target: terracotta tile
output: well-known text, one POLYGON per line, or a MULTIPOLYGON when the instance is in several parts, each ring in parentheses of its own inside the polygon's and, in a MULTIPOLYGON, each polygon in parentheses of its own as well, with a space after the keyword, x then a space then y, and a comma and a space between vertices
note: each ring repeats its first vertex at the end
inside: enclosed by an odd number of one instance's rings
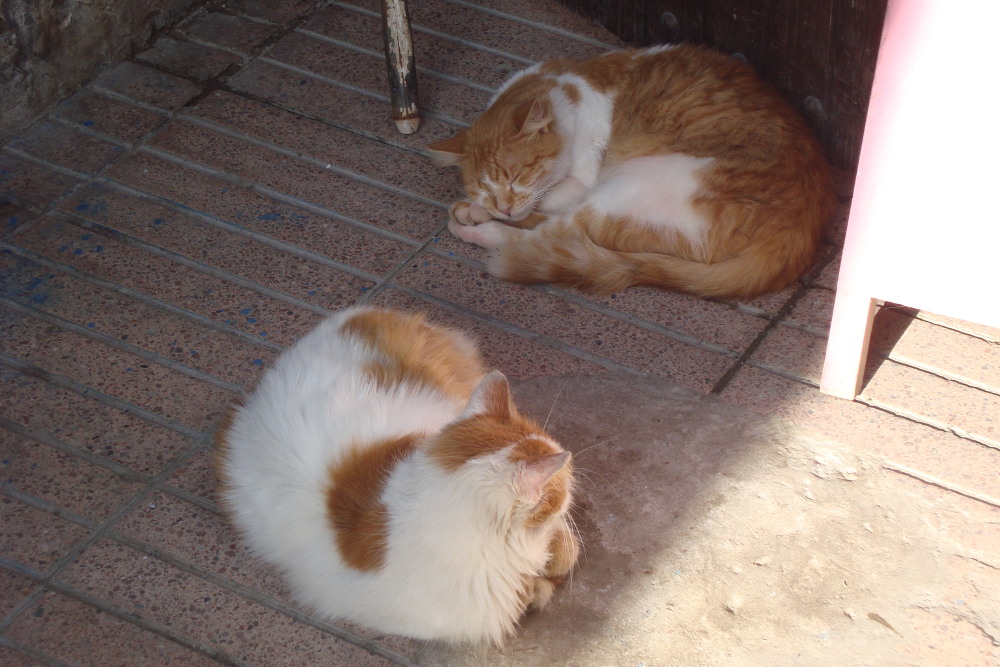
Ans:
POLYGON ((443 222, 442 215, 445 204, 433 205, 420 202, 353 179, 338 175, 324 169, 259 148, 187 123, 178 123, 157 136, 154 143, 164 150, 228 172, 328 209, 336 213, 382 228, 423 228, 425 239, 435 233, 443 222))
MULTIPOLYGON (((326 42, 302 33, 292 33, 278 43, 267 55, 271 58, 346 85, 362 89, 383 99, 388 98, 388 87, 383 57, 361 53, 326 42)), ((423 110, 430 110, 460 122, 471 123, 486 107, 491 97, 490 93, 428 75, 418 70, 417 83, 420 105, 423 110)))
POLYGON ((834 301, 834 292, 825 289, 809 288, 796 303, 786 320, 825 332, 829 331, 834 301))
POLYGON ((135 59, 166 70, 176 75, 202 81, 210 79, 219 74, 232 64, 239 60, 238 56, 216 49, 189 42, 175 40, 165 35, 161 35, 151 48, 138 54, 135 59))
MULTIPOLYGON (((331 215, 327 216, 287 204, 216 178, 211 177, 149 154, 128 156, 119 169, 113 169, 111 174, 122 182, 149 193, 160 196, 197 211, 213 215, 251 230, 326 256, 338 261, 372 273, 381 273, 397 265, 399 259, 412 250, 412 246, 381 237, 356 225, 331 215)), ((418 205, 418 210, 412 213, 388 212, 386 218, 370 221, 391 234, 411 238, 414 245, 428 233, 426 219, 417 214, 428 207, 418 205)), ((436 214, 441 221, 445 220, 442 212, 436 214)))
POLYGON ((573 10, 567 5, 559 3, 543 3, 530 0, 477 0, 474 4, 535 22, 557 27, 562 30, 568 30, 575 34, 605 42, 611 47, 624 45, 621 40, 594 21, 573 10))
POLYGON ((796 282, 789 286, 777 291, 761 295, 750 299, 737 300, 725 300, 723 301, 752 313, 771 317, 775 316, 801 287, 800 283, 796 282))
POLYGON ((178 489, 213 503, 218 503, 218 498, 216 493, 217 485, 214 466, 215 465, 214 452, 210 446, 200 450, 170 477, 168 484, 178 489))
POLYGON ((275 26, 250 20, 232 14, 202 10, 183 22, 178 31, 189 37, 245 53, 250 53, 278 30, 275 26))
POLYGON ((728 359, 657 335, 635 326, 559 299, 538 290, 499 281, 487 274, 446 259, 426 254, 417 258, 396 276, 396 282, 497 318, 538 334, 543 335, 641 372, 674 379, 696 390, 706 391, 732 362, 728 359))
POLYGON ((829 289, 836 290, 841 265, 842 251, 838 250, 832 259, 821 271, 814 280, 815 285, 829 289))
POLYGON ((300 16, 315 6, 314 0, 287 0, 281 3, 275 3, 268 0, 234 0, 227 2, 226 6, 230 9, 246 15, 277 23, 286 23, 300 16))
POLYGON ((824 436, 900 465, 923 473, 970 491, 1000 499, 1000 478, 995 474, 1000 468, 1000 451, 974 443, 950 434, 857 402, 834 398, 823 394, 814 388, 750 367, 744 367, 721 395, 724 400, 764 415, 786 419, 824 436))
MULTIPOLYGON (((410 7, 410 17, 415 31, 419 34, 419 28, 426 28, 454 35, 474 34, 473 42, 533 60, 540 60, 560 56, 581 56, 598 55, 607 51, 606 47, 592 45, 561 35, 549 32, 527 25, 488 15, 471 8, 447 3, 442 0, 427 0, 410 7)), ((354 4, 372 11, 378 11, 378 3, 374 0, 353 0, 349 4, 354 4)))
POLYGON ((1000 329, 977 323, 974 323, 925 311, 920 311, 918 318, 980 338, 987 341, 995 343, 1000 342, 1000 329))
POLYGON ((192 441, 176 432, 85 397, 71 391, 62 389, 41 379, 20 374, 0 367, 0 414, 16 423, 127 467, 146 477, 155 476, 178 455, 193 445, 192 441))
POLYGON ((522 380, 536 377, 581 374, 593 375, 607 372, 605 368, 570 354, 483 323, 469 316, 465 316, 416 297, 394 290, 380 292, 370 303, 373 305, 426 313, 432 321, 464 331, 475 340, 487 365, 499 369, 512 380, 522 380))
POLYGON ((142 487, 136 480, 125 480, 106 469, 32 439, 7 430, 0 430, 0 449, 3 453, 0 469, 5 486, 74 514, 97 522, 108 518, 135 495, 142 487))
POLYGON ((38 122, 9 144, 33 156, 65 168, 88 175, 92 175, 103 169, 121 156, 124 152, 123 148, 105 141, 85 135, 70 128, 49 122, 38 122))
POLYGON ((60 580, 99 597, 223 653, 232 661, 274 665, 328 664, 383 665, 388 662, 350 644, 171 566, 164 562, 107 540, 97 542, 61 573, 60 580))
MULTIPOLYGON (((53 200, 67 193, 79 183, 78 179, 58 173, 25 159, 6 153, 0 153, 0 200, 13 200, 22 206, 29 206, 42 209, 49 205, 53 200)), ((5 228, 5 233, 9 232, 9 228, 5 228)))
POLYGON ((112 136, 133 144, 149 132, 168 120, 165 116, 131 104, 117 100, 85 88, 58 106, 53 114, 54 116, 74 123, 81 127, 112 136))
POLYGON ((889 306, 880 308, 876 315, 871 341, 871 346, 876 352, 906 364, 916 365, 962 381, 1000 393, 1000 345, 955 330, 915 318, 907 311, 902 311, 889 306))
POLYGON ((8 667, 35 667, 40 664, 35 660, 29 657, 23 653, 13 648, 4 645, 0 645, 0 663, 8 667))
MULTIPOLYGON (((29 224, 36 219, 36 215, 26 208, 16 204, 12 201, 8 200, 0 200, 0 239, 4 239, 14 234, 21 227, 29 224)), ((0 254, 10 254, 9 250, 3 249, 0 254)), ((0 181, 2 181, 2 170, 0 170, 0 181)))
POLYGON ((750 359, 751 364, 762 364, 788 372, 819 384, 827 344, 827 340, 801 330, 785 326, 779 326, 772 329, 750 359))
POLYGON ((696 298, 679 292, 643 287, 634 287, 606 297, 584 295, 589 299, 620 312, 638 316, 645 320, 710 343, 737 352, 742 352, 763 330, 767 324, 766 320, 745 314, 720 302, 696 298))
MULTIPOLYGON (((495 90, 514 72, 526 67, 522 61, 487 52, 472 52, 468 46, 432 34, 418 33, 414 36, 414 57, 419 68, 440 72, 485 86, 495 90)), ((381 21, 379 17, 361 13, 340 5, 328 5, 316 13, 303 27, 332 38, 347 41, 362 48, 381 53, 383 49, 381 21)))
POLYGON ((221 409, 233 399, 233 393, 181 374, 129 353, 107 347, 89 338, 53 326, 4 308, 0 326, 0 339, 11 342, 5 345, 7 354, 48 371, 69 377, 96 390, 133 404, 195 429, 205 429, 219 418, 221 409))
POLYGON ((5 569, 0 569, 0 617, 5 618, 12 612, 14 608, 29 596, 36 589, 36 584, 29 579, 13 573, 5 569))
POLYGON ((0 255, 0 271, 5 272, 13 289, 4 289, 4 296, 22 305, 56 316, 80 326, 163 356, 226 381, 241 384, 255 384, 263 366, 252 363, 259 358, 269 362, 274 353, 269 349, 206 327, 112 290, 98 287, 65 274, 57 274, 28 260, 0 255))
POLYGON ((163 492, 151 496, 131 513, 115 524, 115 530, 158 550, 221 576, 228 580, 254 589, 287 603, 291 602, 289 590, 282 580, 280 572, 251 554, 244 544, 242 538, 223 515, 212 513, 163 492))
MULTIPOLYGON (((317 322, 320 316, 309 310, 253 292, 226 281, 90 232, 74 225, 49 218, 14 237, 19 244, 38 253, 100 277, 146 294, 256 336, 262 331, 268 331, 268 339, 279 345, 288 345, 317 322)), ((345 305, 354 301, 355 294, 341 294, 341 300, 345 305)), ((249 362, 255 365, 263 364, 263 356, 249 362)))
POLYGON ((436 169, 428 169, 430 163, 427 158, 373 141, 359 141, 356 135, 314 120, 218 90, 190 109, 192 114, 226 127, 275 144, 300 154, 396 187, 428 199, 445 202, 452 197, 452 184, 436 169))
MULTIPOLYGON (((278 249, 229 229, 207 223, 195 217, 105 188, 81 190, 79 205, 76 197, 65 205, 69 212, 118 230, 138 239, 256 283, 325 309, 337 309, 343 302, 344 294, 355 295, 374 284, 369 280, 354 276, 313 260, 278 249)), ((345 248, 333 251, 349 264, 351 249, 367 250, 367 257, 376 256, 378 250, 386 252, 382 262, 370 258, 369 267, 387 272, 412 251, 409 247, 373 235, 356 232, 353 237, 344 233, 345 248)), ((256 218, 273 219, 272 225, 296 228, 299 221, 294 218, 284 219, 280 211, 269 209, 256 218)), ((254 333, 266 339, 267 330, 254 333)), ((248 227, 257 226, 251 220, 248 227)))
POLYGON ((94 84, 129 97, 132 99, 168 110, 179 109, 200 91, 201 87, 189 81, 132 61, 125 61, 104 72, 96 78, 94 84))
POLYGON ((879 367, 871 380, 862 390, 862 395, 890 408, 925 417, 937 424, 949 427, 955 427, 1000 446, 1000 396, 995 394, 948 381, 936 375, 888 361, 879 367))
POLYGON ((95 608, 53 592, 47 592, 8 628, 7 635, 23 645, 33 648, 52 658, 70 663, 77 663, 84 659, 90 664, 117 665, 213 665, 218 663, 164 638, 95 608))
POLYGON ((0 498, 0 556, 31 569, 43 575, 57 562, 88 537, 90 531, 80 526, 73 524, 3 494, 0 498))
POLYGON ((405 145, 420 151, 426 144, 453 135, 457 127, 423 113, 419 132, 408 135, 399 134, 394 125, 391 108, 387 100, 381 101, 365 94, 281 68, 266 62, 254 61, 229 80, 230 87, 268 100, 273 103, 342 127, 346 126, 383 137, 395 145, 405 145))

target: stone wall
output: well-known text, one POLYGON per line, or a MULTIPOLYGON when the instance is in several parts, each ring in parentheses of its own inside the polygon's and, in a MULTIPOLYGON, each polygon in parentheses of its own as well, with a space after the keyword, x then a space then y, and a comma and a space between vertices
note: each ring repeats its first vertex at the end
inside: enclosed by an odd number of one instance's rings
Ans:
POLYGON ((38 115, 85 84, 104 66, 122 60, 136 47, 147 44, 153 31, 177 20, 193 5, 204 0, 0 0, 0 144, 4 142, 38 115))

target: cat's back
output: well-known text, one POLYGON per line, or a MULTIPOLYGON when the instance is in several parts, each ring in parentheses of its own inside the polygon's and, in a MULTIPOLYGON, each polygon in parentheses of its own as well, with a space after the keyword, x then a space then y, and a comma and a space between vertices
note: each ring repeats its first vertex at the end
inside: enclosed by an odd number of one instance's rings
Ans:
POLYGON ((224 489, 224 500, 231 508, 256 507, 259 511, 277 513, 297 495, 304 504, 321 489, 331 466, 336 466, 351 450, 363 450, 388 439, 433 432, 456 417, 484 371, 475 345, 460 333, 430 324, 420 315, 378 308, 352 308, 330 317, 284 352, 265 374, 256 390, 237 408, 226 426, 217 436, 220 479, 224 489))

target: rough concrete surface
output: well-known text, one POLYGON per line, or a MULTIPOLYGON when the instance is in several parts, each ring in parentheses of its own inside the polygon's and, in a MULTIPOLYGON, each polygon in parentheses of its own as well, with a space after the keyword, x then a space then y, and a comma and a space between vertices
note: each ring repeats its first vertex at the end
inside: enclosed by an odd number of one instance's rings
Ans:
POLYGON ((524 412, 547 421, 553 434, 573 452, 578 478, 574 516, 585 550, 572 580, 543 612, 527 617, 519 634, 500 650, 426 646, 420 664, 559 665, 873 665, 921 664, 907 657, 920 638, 910 621, 912 609, 926 608, 970 620, 995 638, 1000 630, 1000 593, 980 597, 975 609, 958 600, 941 610, 940 572, 945 545, 934 541, 920 514, 933 515, 918 499, 890 482, 877 462, 797 429, 691 393, 666 381, 602 376, 536 380, 516 386, 515 397, 524 412))

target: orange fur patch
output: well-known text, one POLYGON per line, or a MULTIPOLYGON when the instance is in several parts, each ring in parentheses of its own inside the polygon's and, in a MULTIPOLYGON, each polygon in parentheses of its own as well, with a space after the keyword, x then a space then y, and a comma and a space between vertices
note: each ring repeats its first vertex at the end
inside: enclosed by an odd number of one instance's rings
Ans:
MULTIPOLYGON (((625 218, 602 215, 585 207, 568 214, 571 218, 558 225, 531 223, 534 232, 506 241, 488 267, 494 275, 520 283, 553 282, 611 293, 635 284, 677 289, 707 297, 750 297, 787 286, 808 268, 835 205, 832 177, 821 147, 800 115, 746 64, 720 52, 702 46, 684 45, 654 53, 628 49, 584 60, 564 58, 544 62, 536 74, 525 75, 513 82, 465 133, 460 163, 469 195, 481 190, 480 175, 487 174, 494 183, 505 184, 504 175, 519 170, 526 182, 544 170, 563 145, 557 128, 536 142, 518 141, 512 134, 516 118, 532 100, 547 99, 554 85, 553 75, 572 74, 585 79, 596 91, 615 94, 611 131, 602 167, 611 167, 633 158, 677 153, 714 159, 702 174, 701 193, 690 204, 710 225, 704 248, 695 248, 682 235, 649 230, 625 218)), ((580 99, 580 91, 562 85, 569 100, 580 99)))
POLYGON ((471 344, 464 346, 455 345, 461 334, 428 323, 422 315, 385 310, 369 310, 357 314, 344 322, 340 329, 344 334, 365 341, 379 354, 380 359, 368 364, 365 371, 380 387, 388 389, 407 382, 431 388, 458 400, 466 400, 484 372, 483 364, 471 344))
POLYGON ((395 465, 414 451, 418 438, 415 434, 376 443, 363 449, 355 448, 337 465, 331 467, 329 473, 330 479, 326 494, 327 515, 334 532, 338 549, 346 564, 357 570, 368 572, 377 571, 384 563, 388 540, 387 511, 381 499, 384 487, 395 465))
POLYGON ((540 428, 530 419, 514 414, 509 421, 502 421, 486 416, 477 416, 448 426, 430 443, 427 452, 431 459, 448 471, 455 471, 471 459, 497 452, 530 435, 541 432, 540 428))

